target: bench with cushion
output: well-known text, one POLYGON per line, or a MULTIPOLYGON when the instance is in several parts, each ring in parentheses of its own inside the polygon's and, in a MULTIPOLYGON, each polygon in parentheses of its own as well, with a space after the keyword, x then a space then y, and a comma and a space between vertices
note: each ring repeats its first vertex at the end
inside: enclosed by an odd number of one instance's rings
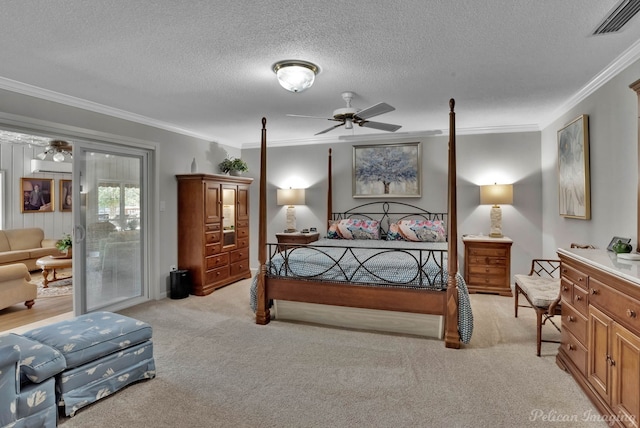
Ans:
POLYGON ((550 259, 533 259, 529 275, 519 274, 514 275, 515 279, 514 301, 515 311, 515 316, 517 319, 519 307, 530 307, 534 309, 536 313, 537 343, 537 355, 540 356, 541 352, 541 342, 558 342, 556 341, 542 339, 542 326, 548 321, 552 324, 559 330, 556 324, 551 319, 552 316, 561 314, 560 296, 560 260, 550 259), (523 295, 528 302, 530 306, 519 305, 519 295, 523 295))
POLYGON ((53 348, 62 354, 66 362, 65 370, 56 376, 56 389, 58 405, 63 407, 66 416, 73 416, 77 410, 115 392, 136 381, 155 377, 155 364, 153 356, 152 329, 149 324, 126 316, 109 312, 95 312, 25 332, 24 336, 53 348))

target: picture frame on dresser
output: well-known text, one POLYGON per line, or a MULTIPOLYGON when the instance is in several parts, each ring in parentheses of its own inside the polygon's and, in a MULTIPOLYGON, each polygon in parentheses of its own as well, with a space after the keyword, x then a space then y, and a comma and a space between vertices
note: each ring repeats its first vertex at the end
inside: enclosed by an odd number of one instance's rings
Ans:
POLYGON ((573 120, 558 131, 558 160, 559 214, 563 217, 590 220, 590 184, 588 115, 583 114, 573 120))
POLYGON ((419 141, 411 143, 382 144, 374 145, 359 145, 353 146, 353 171, 352 184, 353 198, 398 198, 421 197, 421 153, 419 141))
POLYGON ((631 238, 626 238, 614 236, 608 245, 607 248, 608 251, 614 251, 613 246, 619 241, 621 241, 623 243, 627 244, 631 242, 631 238))

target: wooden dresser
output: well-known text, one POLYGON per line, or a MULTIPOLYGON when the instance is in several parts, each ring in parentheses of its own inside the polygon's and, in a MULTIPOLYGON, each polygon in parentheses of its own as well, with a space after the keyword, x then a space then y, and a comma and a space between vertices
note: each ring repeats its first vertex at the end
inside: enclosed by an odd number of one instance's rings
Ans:
POLYGON ((510 251, 513 241, 507 237, 497 238, 491 238, 486 236, 468 235, 462 238, 465 246, 464 278, 470 293, 480 292, 498 294, 504 296, 512 296, 510 284, 510 251))
POLYGON ((601 250, 571 249, 559 249, 558 254, 562 262, 561 277, 562 310, 561 343, 557 357, 557 364, 570 373, 600 411, 619 426, 637 427, 640 417, 640 261, 619 260, 614 253, 601 250))
POLYGON ((249 178, 209 174, 176 175, 178 182, 178 268, 190 270, 192 282, 192 294, 201 296, 212 293, 215 289, 242 279, 251 277, 249 265, 249 186, 254 179, 249 178))

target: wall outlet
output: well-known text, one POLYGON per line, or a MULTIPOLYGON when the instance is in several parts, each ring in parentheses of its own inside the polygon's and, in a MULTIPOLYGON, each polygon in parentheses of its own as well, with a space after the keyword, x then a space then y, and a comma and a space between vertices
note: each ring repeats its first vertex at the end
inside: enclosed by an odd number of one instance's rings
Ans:
POLYGON ((171 265, 170 267, 170 271, 174 271, 178 269, 177 268, 175 265, 171 265))

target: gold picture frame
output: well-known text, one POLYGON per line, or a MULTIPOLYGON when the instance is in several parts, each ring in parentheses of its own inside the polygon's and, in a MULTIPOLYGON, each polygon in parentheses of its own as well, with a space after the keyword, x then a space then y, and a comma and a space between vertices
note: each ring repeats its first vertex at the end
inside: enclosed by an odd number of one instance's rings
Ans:
POLYGON ((20 186, 21 208, 21 212, 23 213, 54 212, 54 179, 28 178, 21 178, 20 186))
POLYGON ((353 146, 353 169, 352 184, 353 198, 419 198, 421 194, 421 167, 422 163, 420 145, 419 141, 411 143, 405 143, 370 145, 361 145, 353 146))
POLYGON ((558 131, 558 175, 559 197, 559 214, 563 217, 589 220, 590 216, 590 183, 589 160, 589 144, 588 115, 582 114, 558 131))
POLYGON ((72 180, 66 179, 59 179, 59 195, 60 205, 59 210, 62 212, 72 212, 72 180))

